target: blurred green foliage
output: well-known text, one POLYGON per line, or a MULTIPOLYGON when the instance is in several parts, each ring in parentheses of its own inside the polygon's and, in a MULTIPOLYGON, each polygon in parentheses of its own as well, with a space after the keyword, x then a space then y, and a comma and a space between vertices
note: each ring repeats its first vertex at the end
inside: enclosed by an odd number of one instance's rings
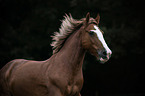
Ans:
MULTIPOLYGON (((101 17, 100 24, 100 28, 105 32, 104 36, 109 46, 112 50, 113 54, 110 60, 106 64, 102 65, 97 62, 93 56, 87 54, 85 59, 83 68, 85 81, 84 86, 82 92, 83 96, 105 96, 105 94, 109 94, 140 93, 144 93, 144 81, 145 79, 143 66, 145 50, 144 30, 145 20, 145 11, 144 2, 140 0, 128 1, 130 0, 0 0, 0 67, 4 66, 7 62, 13 59, 20 58, 39 60, 44 60, 48 58, 52 55, 52 49, 50 45, 52 41, 50 37, 59 28, 64 15, 71 13, 75 19, 80 19, 85 17, 86 13, 90 12, 92 17, 96 17, 97 13, 99 13, 101 17)), ((127 94, 122 96, 128 96, 127 94)))

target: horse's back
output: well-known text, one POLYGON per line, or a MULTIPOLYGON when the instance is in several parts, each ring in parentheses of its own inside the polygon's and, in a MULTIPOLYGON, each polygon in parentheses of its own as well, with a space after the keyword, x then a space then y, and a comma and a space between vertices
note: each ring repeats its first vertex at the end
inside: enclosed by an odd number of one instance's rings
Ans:
POLYGON ((0 80, 3 78, 6 78, 4 79, 8 78, 15 69, 22 64, 28 61, 29 60, 21 59, 17 59, 13 60, 7 63, 0 71, 0 75, 1 79, 0 80))
MULTIPOLYGON (((21 90, 26 90, 27 92, 28 88, 30 91, 30 87, 34 89, 35 89, 34 84, 39 83, 44 83, 42 82, 41 82, 42 81, 43 77, 40 71, 45 71, 40 69, 42 68, 40 67, 43 67, 43 64, 41 64, 45 62, 41 61, 36 61, 22 59, 18 59, 11 61, 4 66, 0 71, 0 96, 11 96, 10 93, 11 91, 13 95, 14 94, 16 94, 12 92, 16 92, 17 89, 17 92, 22 92, 21 90), (39 82, 35 82, 33 81, 39 81, 39 82), (40 78, 42 80, 40 81, 40 80, 40 78), (26 89, 21 89, 24 88, 26 89), (38 80, 38 77, 39 79, 39 80, 38 80)), ((20 94, 18 93, 19 94, 15 96, 20 96, 21 95, 22 96, 21 93, 20 94)), ((24 95, 25 93, 23 95, 25 96, 26 96, 26 95, 24 95)), ((27 96, 28 96, 29 96, 28 94, 27 96)))
POLYGON ((9 78, 10 78, 13 71, 13 69, 14 71, 17 66, 18 68, 18 64, 19 65, 27 61, 28 60, 20 59, 16 59, 14 60, 13 60, 7 63, 0 71, 0 96, 11 96, 10 93, 9 87, 8 84, 9 78))

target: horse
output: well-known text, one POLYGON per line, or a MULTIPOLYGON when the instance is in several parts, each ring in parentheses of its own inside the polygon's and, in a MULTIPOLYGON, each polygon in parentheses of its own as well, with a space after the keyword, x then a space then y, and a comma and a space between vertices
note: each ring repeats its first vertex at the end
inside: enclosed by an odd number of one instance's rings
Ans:
POLYGON ((53 55, 48 59, 43 61, 39 61, 20 59, 16 59, 9 62, 0 70, 0 96, 81 96, 80 92, 82 88, 83 84, 83 77, 82 66, 85 54, 88 52, 96 57, 96 59, 102 63, 104 63, 108 61, 111 56, 112 52, 107 45, 103 37, 103 32, 98 26, 100 20, 100 16, 99 13, 95 19, 91 17, 90 18, 90 13, 87 13, 85 18, 83 18, 79 20, 75 19, 71 15, 65 15, 60 28, 59 27, 59 32, 55 32, 53 36, 52 37, 53 40, 51 45, 53 49, 53 55))

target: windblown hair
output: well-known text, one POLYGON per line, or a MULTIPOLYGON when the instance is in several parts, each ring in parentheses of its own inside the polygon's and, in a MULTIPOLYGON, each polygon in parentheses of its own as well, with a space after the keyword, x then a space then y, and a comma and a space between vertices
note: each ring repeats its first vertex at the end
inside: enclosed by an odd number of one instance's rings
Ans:
POLYGON ((64 43, 68 36, 70 36, 71 33, 73 33, 77 26, 83 23, 83 19, 79 20, 73 19, 70 13, 70 16, 67 15, 67 13, 65 17, 64 15, 64 20, 62 20, 62 23, 60 29, 59 27, 59 32, 54 32, 54 36, 51 36, 53 41, 51 45, 53 48, 53 54, 57 53, 62 47, 64 43))

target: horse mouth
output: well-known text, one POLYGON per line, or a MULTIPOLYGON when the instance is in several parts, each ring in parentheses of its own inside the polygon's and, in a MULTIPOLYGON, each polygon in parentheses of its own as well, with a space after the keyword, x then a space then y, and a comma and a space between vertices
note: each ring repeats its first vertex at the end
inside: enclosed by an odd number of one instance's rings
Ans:
POLYGON ((107 55, 104 57, 99 57, 99 62, 103 64, 109 60, 111 56, 112 55, 107 55))
POLYGON ((99 62, 103 64, 109 60, 110 59, 105 59, 101 58, 100 57, 99 62))

